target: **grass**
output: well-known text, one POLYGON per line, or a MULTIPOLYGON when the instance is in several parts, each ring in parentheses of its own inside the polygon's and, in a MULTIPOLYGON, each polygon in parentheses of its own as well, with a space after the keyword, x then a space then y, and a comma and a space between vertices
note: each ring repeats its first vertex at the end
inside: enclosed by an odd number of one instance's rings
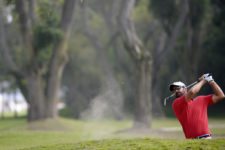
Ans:
POLYGON ((12 150, 24 148, 34 146, 47 145, 51 144, 70 143, 87 140, 107 138, 116 131, 128 127, 130 124, 130 122, 103 121, 100 123, 96 121, 87 122, 83 121, 76 121, 62 118, 58 120, 51 120, 36 122, 31 124, 27 124, 25 119, 8 119, 0 120, 0 150, 12 150))
POLYGON ((0 150, 55 150, 103 150, 107 149, 112 150, 134 150, 141 149, 139 150, 152 149, 221 149, 225 149, 225 139, 220 137, 225 137, 225 119, 212 119, 209 121, 213 131, 219 138, 212 140, 184 140, 183 135, 178 122, 174 119, 165 119, 155 120, 152 125, 153 131, 139 130, 135 131, 125 130, 132 126, 132 121, 121 121, 107 120, 99 122, 100 121, 80 121, 61 118, 57 120, 48 120, 36 122, 29 124, 28 125, 24 117, 19 119, 8 119, 0 120, 0 150), (175 130, 169 131, 161 130, 166 127, 173 129, 176 126, 175 130))
POLYGON ((42 146, 25 149, 23 150, 76 150, 167 150, 165 149, 178 150, 182 149, 191 150, 189 149, 198 150, 216 150, 220 149, 222 150, 225 148, 225 144, 224 140, 220 139, 221 140, 213 140, 209 141, 203 140, 191 140, 187 141, 181 140, 164 140, 149 138, 139 138, 137 139, 111 139, 107 140, 89 141, 77 143, 69 144, 70 143, 64 144, 58 144, 46 146, 42 146))

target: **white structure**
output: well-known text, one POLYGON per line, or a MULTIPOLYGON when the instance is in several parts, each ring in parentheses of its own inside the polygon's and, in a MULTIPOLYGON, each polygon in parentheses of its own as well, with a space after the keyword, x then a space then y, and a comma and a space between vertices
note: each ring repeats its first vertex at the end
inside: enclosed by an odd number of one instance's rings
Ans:
MULTIPOLYGON (((7 89, 10 89, 10 83, 6 81, 2 81, 4 82, 0 82, 0 114, 9 113, 14 113, 27 112, 29 106, 24 97, 20 91, 19 89, 18 89, 11 91, 7 89)), ((65 107, 65 103, 60 101, 59 101, 57 105, 57 109, 59 110, 65 107)), ((60 96, 62 96, 61 94, 60 96)))
POLYGON ((18 113, 27 111, 28 105, 23 96, 19 91, 18 89, 15 93, 0 93, 0 112, 5 112, 3 113, 8 112, 6 113, 11 112, 16 112, 18 113))

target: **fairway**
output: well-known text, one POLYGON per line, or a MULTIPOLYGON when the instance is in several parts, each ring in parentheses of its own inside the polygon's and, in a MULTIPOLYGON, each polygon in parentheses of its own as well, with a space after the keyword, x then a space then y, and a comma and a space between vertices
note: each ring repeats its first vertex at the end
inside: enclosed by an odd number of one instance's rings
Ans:
POLYGON ((97 149, 95 150, 113 149, 164 149, 225 149, 225 143, 224 137, 225 133, 225 120, 219 119, 209 119, 210 125, 214 134, 214 139, 209 141, 199 140, 184 140, 183 134, 179 125, 175 119, 164 119, 154 120, 151 130, 145 130, 131 129, 132 121, 128 120, 122 121, 107 120, 103 121, 81 121, 61 118, 57 120, 49 120, 36 122, 31 124, 27 124, 25 119, 5 119, 0 121, 0 150, 19 150, 23 149, 28 150, 65 150, 97 149))
POLYGON ((162 150, 169 149, 173 150, 186 149, 200 150, 209 149, 207 150, 215 149, 222 150, 225 148, 225 144, 224 140, 212 140, 208 141, 202 140, 191 140, 187 141, 177 140, 165 140, 159 139, 140 138, 136 139, 132 139, 126 140, 122 139, 104 140, 93 141, 83 142, 72 144, 71 143, 67 144, 58 144, 46 146, 41 146, 25 149, 23 150, 76 150, 162 150))

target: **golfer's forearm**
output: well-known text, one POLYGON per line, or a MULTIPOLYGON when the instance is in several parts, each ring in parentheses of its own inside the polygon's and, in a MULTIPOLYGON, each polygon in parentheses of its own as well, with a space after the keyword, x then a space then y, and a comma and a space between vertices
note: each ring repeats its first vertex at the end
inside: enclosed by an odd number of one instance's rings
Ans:
POLYGON ((201 81, 191 88, 190 91, 192 94, 196 95, 201 89, 206 82, 205 80, 201 80, 201 81))
POLYGON ((201 90, 202 86, 207 82, 205 80, 201 80, 201 81, 191 88, 187 93, 185 98, 187 102, 188 101, 190 100, 201 90))

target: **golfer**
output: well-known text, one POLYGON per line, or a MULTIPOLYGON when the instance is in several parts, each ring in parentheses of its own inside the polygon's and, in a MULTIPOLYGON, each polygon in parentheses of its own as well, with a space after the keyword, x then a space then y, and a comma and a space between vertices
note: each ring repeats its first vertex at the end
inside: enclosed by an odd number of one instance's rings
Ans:
POLYGON ((173 110, 183 129, 184 134, 187 139, 211 139, 211 133, 208 126, 208 121, 207 110, 208 106, 216 103, 224 99, 225 97, 223 92, 217 83, 214 81, 212 76, 208 74, 205 74, 199 78, 199 82, 195 85, 189 90, 187 90, 186 85, 182 82, 178 81, 173 83, 169 86, 170 91, 174 92, 176 98, 173 103, 172 106, 173 110), (213 94, 207 95, 197 96, 196 98, 196 95, 201 89, 205 84, 209 84, 213 90, 213 94))

